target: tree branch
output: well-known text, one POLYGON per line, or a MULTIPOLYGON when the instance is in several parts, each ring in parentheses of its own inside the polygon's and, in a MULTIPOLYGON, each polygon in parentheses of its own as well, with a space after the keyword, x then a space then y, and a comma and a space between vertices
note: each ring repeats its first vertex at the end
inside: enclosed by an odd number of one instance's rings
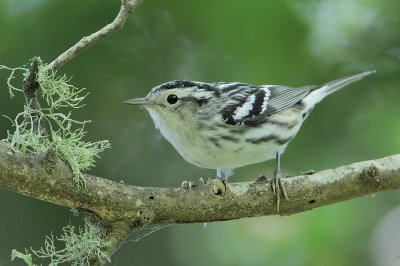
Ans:
POLYGON ((39 85, 37 79, 37 75, 39 67, 41 63, 39 57, 34 57, 32 60, 31 66, 29 70, 29 74, 24 78, 23 82, 23 86, 26 104, 31 106, 31 108, 35 110, 40 109, 40 105, 37 99, 37 94, 39 87, 39 85))
POLYGON ((37 97, 39 89, 39 84, 37 80, 37 76, 39 68, 41 62, 39 57, 33 57, 31 65, 28 75, 24 78, 23 83, 23 90, 25 99, 25 103, 34 113, 31 114, 31 118, 33 121, 33 129, 36 133, 40 132, 40 127, 41 127, 38 116, 37 111, 41 109, 41 107, 37 97))
POLYGON ((128 17, 133 11, 143 0, 122 0, 122 2, 120 10, 114 21, 104 27, 96 32, 88 36, 84 37, 74 45, 60 55, 53 61, 48 65, 48 70, 53 72, 66 63, 72 59, 81 52, 94 44, 98 41, 104 38, 113 33, 122 29, 128 17))
MULTIPOLYGON (((223 184, 214 179, 207 180, 204 185, 200 185, 191 190, 176 188, 138 187, 115 182, 95 176, 87 175, 87 189, 76 189, 72 180, 73 175, 68 166, 54 154, 50 151, 46 154, 31 155, 12 151, 8 144, 0 142, 0 186, 34 198, 73 208, 86 210, 98 216, 107 224, 113 224, 117 222, 124 222, 132 228, 139 228, 150 223, 188 223, 217 221, 278 214, 276 210, 275 199, 270 186, 264 177, 252 182, 243 182, 223 184)), ((280 214, 288 215, 309 210, 318 207, 387 190, 400 189, 400 154, 380 159, 356 163, 332 169, 321 171, 311 175, 306 174, 283 179, 284 184, 291 201, 283 201, 280 214)))
MULTIPOLYGON (((250 217, 281 214, 288 215, 309 210, 334 203, 387 190, 400 189, 400 154, 375 160, 361 162, 322 171, 309 175, 305 174, 284 179, 283 183, 291 200, 281 203, 281 212, 277 214, 274 194, 267 179, 263 177, 252 182, 224 183, 216 179, 207 179, 205 183, 190 190, 181 188, 135 187, 90 175, 86 176, 86 188, 77 188, 72 179, 73 175, 69 166, 51 149, 45 154, 29 154, 13 151, 7 143, 0 142, 0 186, 34 198, 92 213, 100 218, 107 230, 107 242, 112 243, 103 251, 111 256, 130 232, 149 224, 166 223, 190 223, 220 221, 250 217)), ((102 265, 97 261, 93 261, 92 265, 102 265)))

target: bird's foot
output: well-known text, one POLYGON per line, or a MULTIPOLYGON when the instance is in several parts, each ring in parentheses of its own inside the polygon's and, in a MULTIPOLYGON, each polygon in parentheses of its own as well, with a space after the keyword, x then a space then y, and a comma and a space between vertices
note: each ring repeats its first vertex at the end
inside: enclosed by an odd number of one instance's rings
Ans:
POLYGON ((209 178, 199 178, 200 186, 206 186, 210 188, 212 193, 217 196, 219 197, 223 197, 226 193, 227 189, 226 181, 224 179, 220 178, 211 177, 209 178))
POLYGON ((272 180, 272 190, 276 197, 276 201, 277 211, 280 212, 280 204, 283 194, 284 199, 289 201, 289 197, 288 197, 285 189, 283 185, 282 186, 281 177, 280 179, 281 174, 280 173, 276 173, 275 172, 274 177, 272 180))
POLYGON ((195 182, 191 181, 184 180, 183 182, 182 180, 181 187, 183 188, 191 190, 192 188, 196 186, 195 182))
POLYGON ((226 182, 224 179, 220 178, 215 178, 217 179, 211 179, 210 186, 211 184, 212 191, 214 194, 214 195, 222 197, 225 195, 227 189, 226 186, 226 182))
MULTIPOLYGON (((184 180, 183 182, 182 180, 181 187, 183 188, 191 190, 193 188, 197 186, 196 182, 194 181, 190 181, 184 180)), ((206 185, 207 181, 202 178, 199 178, 199 180, 200 186, 205 185, 206 185)))

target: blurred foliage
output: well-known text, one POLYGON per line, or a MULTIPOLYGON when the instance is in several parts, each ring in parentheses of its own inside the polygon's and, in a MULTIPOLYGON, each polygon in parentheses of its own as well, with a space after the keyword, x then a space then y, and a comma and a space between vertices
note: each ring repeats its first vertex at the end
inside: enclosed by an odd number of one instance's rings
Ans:
MULTIPOLYGON (((367 69, 377 69, 377 74, 354 84, 324 100, 313 112, 285 153, 282 162, 284 173, 295 174, 312 168, 317 170, 398 153, 400 145, 400 15, 400 2, 396 0, 345 0, 221 1, 178 1, 144 0, 121 31, 97 44, 63 67, 59 72, 74 76, 73 83, 78 87, 86 87, 90 93, 86 107, 76 112, 77 119, 94 121, 88 127, 88 140, 109 139, 114 147, 105 152, 91 173, 131 184, 150 186, 178 186, 183 179, 197 180, 201 176, 214 175, 213 171, 197 168, 185 162, 154 128, 149 117, 144 111, 120 104, 124 100, 145 95, 154 85, 173 79, 188 79, 206 81, 239 81, 257 84, 281 84, 295 87, 310 84, 318 84, 367 69)), ((396 235, 400 229, 389 222, 399 216, 390 215, 399 204, 399 192, 391 192, 333 205, 289 217, 266 217, 208 224, 207 228, 197 224, 171 226, 138 241, 128 241, 114 257, 113 265, 145 264, 149 265, 396 265, 394 261, 382 261, 383 257, 398 258, 400 250, 384 248, 388 246, 400 246, 400 237, 385 241, 381 224, 392 224, 385 235, 396 235), (384 252, 392 250, 391 257, 384 252)), ((91 33, 111 21, 119 9, 120 1, 98 1, 0 0, 0 64, 14 67, 26 64, 37 54, 47 63, 82 37, 91 33)), ((1 188, 0 199, 0 265, 11 265, 10 253, 13 248, 21 250, 28 246, 41 247, 43 236, 52 231, 56 235, 70 219, 69 211, 65 208, 29 199, 1 188)), ((0 113, 12 117, 23 109, 23 98, 18 95, 16 101, 10 102, 4 72, 0 72, 0 113)), ((249 180, 262 173, 272 174, 273 161, 237 169, 234 180, 249 180)), ((9 125, 7 119, 0 119, 0 138, 4 138, 9 125)))

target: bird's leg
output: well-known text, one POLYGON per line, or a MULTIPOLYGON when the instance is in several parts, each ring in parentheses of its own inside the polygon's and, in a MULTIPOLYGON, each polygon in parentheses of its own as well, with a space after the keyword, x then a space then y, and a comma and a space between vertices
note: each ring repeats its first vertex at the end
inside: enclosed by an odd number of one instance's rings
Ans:
POLYGON ((278 213, 280 210, 281 193, 283 193, 284 196, 286 200, 290 200, 289 199, 283 186, 281 182, 281 175, 282 175, 280 167, 280 151, 277 151, 276 156, 276 169, 274 173, 274 177, 272 181, 272 187, 273 191, 276 196, 277 208, 278 213))
POLYGON ((217 178, 223 180, 223 181, 227 181, 229 177, 233 174, 233 171, 230 169, 217 169, 217 178))
POLYGON ((216 177, 219 179, 224 179, 223 175, 224 175, 222 170, 221 169, 217 169, 216 177))

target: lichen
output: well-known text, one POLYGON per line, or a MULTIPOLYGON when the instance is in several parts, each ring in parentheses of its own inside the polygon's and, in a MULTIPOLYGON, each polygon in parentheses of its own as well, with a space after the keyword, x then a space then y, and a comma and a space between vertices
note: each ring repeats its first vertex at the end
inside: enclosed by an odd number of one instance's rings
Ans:
POLYGON ((55 266, 64 263, 68 263, 73 266, 83 265, 90 265, 93 259, 97 260, 100 264, 107 262, 111 262, 109 255, 103 251, 103 250, 108 248, 112 243, 105 241, 106 231, 101 225, 92 222, 85 218, 84 222, 84 226, 76 229, 75 226, 69 225, 63 228, 61 236, 56 238, 60 243, 65 245, 63 249, 57 250, 55 246, 55 240, 53 235, 47 236, 45 242, 45 246, 37 250, 32 249, 32 253, 39 258, 44 259, 51 259, 49 266, 55 266))
POLYGON ((12 68, 7 66, 1 65, 0 66, 0 70, 6 70, 10 71, 10 73, 7 79, 7 85, 11 99, 12 98, 16 95, 14 95, 14 91, 19 92, 23 92, 23 90, 17 87, 16 87, 12 84, 12 80, 16 77, 16 73, 19 71, 22 72, 22 75, 25 76, 27 75, 29 71, 28 69, 24 67, 20 67, 12 68))
MULTIPOLYGON (((86 133, 84 129, 89 120, 82 121, 76 120, 71 118, 71 109, 76 109, 84 106, 83 101, 88 94, 84 94, 85 89, 80 89, 70 84, 70 79, 64 75, 60 76, 53 72, 48 71, 47 65, 41 64, 36 78, 39 85, 39 94, 42 100, 42 108, 33 110, 30 104, 25 104, 22 112, 18 113, 14 119, 7 117, 11 122, 14 129, 13 132, 7 131, 7 138, 4 140, 10 143, 13 149, 26 153, 39 153, 46 152, 51 149, 55 150, 69 165, 74 175, 74 182, 79 187, 86 187, 85 178, 83 172, 89 169, 95 165, 95 159, 101 152, 110 147, 110 144, 108 140, 89 142, 83 140, 86 133)), ((14 92, 23 93, 23 90, 13 86, 12 81, 19 70, 26 76, 29 70, 22 67, 16 68, 12 68, 0 65, 0 69, 8 70, 11 72, 7 80, 7 84, 11 98, 14 96, 14 92)))
POLYGON ((52 234, 46 237, 44 246, 37 250, 31 248, 31 253, 28 252, 22 253, 14 249, 12 252, 12 261, 16 258, 23 259, 28 266, 35 266, 32 261, 32 255, 37 259, 41 261, 49 261, 49 266, 54 266, 66 263, 73 266, 91 265, 91 262, 95 261, 103 264, 107 262, 111 262, 109 255, 103 251, 110 247, 111 243, 106 240, 106 231, 101 225, 94 222, 87 218, 85 218, 83 227, 74 228, 76 226, 68 225, 63 228, 61 236, 55 238, 52 234), (56 250, 56 241, 58 246, 63 245, 62 249, 56 250))
POLYGON ((26 250, 25 249, 25 253, 20 252, 15 249, 13 249, 11 255, 11 261, 15 261, 13 260, 17 258, 20 259, 21 259, 25 262, 27 266, 35 266, 37 265, 32 262, 32 255, 26 250))

